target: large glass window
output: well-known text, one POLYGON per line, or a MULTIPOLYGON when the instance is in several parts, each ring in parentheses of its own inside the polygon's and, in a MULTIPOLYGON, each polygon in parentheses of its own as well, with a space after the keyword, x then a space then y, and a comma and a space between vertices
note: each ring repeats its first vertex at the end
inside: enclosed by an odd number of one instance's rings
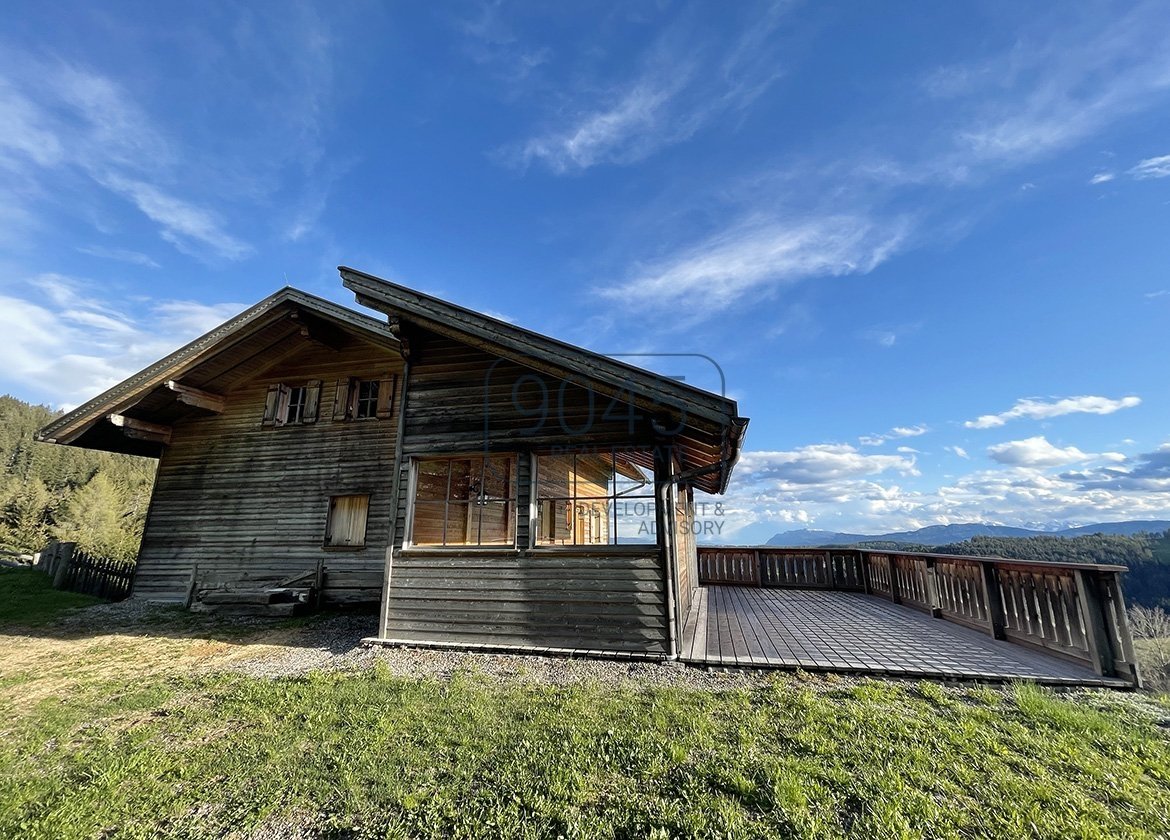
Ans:
POLYGON ((645 451, 603 450, 583 453, 538 455, 536 461, 537 545, 605 545, 655 543, 655 518, 651 452, 645 451))
POLYGON ((513 545, 515 541, 516 499, 516 460, 514 455, 480 457, 430 458, 416 461, 411 543, 418 546, 488 545, 493 546, 513 545))

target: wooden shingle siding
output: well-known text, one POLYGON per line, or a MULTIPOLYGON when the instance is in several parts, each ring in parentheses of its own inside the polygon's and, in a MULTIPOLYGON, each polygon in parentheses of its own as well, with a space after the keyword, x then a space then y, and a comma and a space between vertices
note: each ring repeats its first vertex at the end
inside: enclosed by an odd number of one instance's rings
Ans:
POLYGON ((193 567, 202 581, 220 582, 291 576, 324 565, 326 602, 377 601, 380 597, 385 554, 394 507, 390 491, 396 429, 395 417, 332 422, 329 389, 322 389, 317 422, 273 428, 261 425, 269 386, 279 383, 302 384, 315 380, 331 382, 345 376, 379 379, 401 371, 401 359, 394 352, 354 340, 341 350, 333 351, 306 343, 304 349, 264 374, 227 393, 224 413, 175 423, 172 442, 160 460, 153 499, 140 552, 133 594, 151 598, 178 600, 185 598, 193 567), (370 502, 365 547, 358 549, 323 549, 330 496, 370 493, 370 502))
POLYGON ((596 546, 575 550, 530 548, 529 503, 532 481, 530 452, 548 447, 648 444, 642 425, 632 437, 624 419, 601 419, 609 401, 596 398, 589 432, 574 437, 570 430, 585 428, 589 415, 589 392, 543 375, 539 379, 528 369, 448 339, 424 333, 412 337, 412 356, 405 415, 398 515, 383 637, 401 641, 515 645, 667 654, 669 647, 663 558, 656 546, 645 546, 643 551, 596 546), (402 549, 409 510, 410 456, 483 452, 488 450, 518 452, 516 549, 402 549), (542 428, 532 431, 538 419, 517 410, 513 397, 519 395, 522 408, 535 405, 547 393, 549 411, 542 428))

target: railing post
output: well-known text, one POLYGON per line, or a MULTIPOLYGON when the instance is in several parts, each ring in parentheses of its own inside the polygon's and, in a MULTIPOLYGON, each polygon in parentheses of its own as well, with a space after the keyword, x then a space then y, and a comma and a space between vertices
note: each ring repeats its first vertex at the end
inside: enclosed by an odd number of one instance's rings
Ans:
POLYGON ((984 601, 987 607, 990 633, 997 640, 1006 640, 1005 627, 1005 612, 998 580, 993 562, 979 560, 978 564, 981 570, 981 577, 984 601))
POLYGON ((1114 674, 1112 646, 1105 620, 1102 601, 1097 586, 1097 582, 1091 571, 1078 569, 1074 571, 1078 594, 1078 600, 1085 628, 1088 651, 1093 668, 1099 675, 1110 676, 1114 674))
POLYGON ((861 581, 863 593, 868 595, 871 594, 871 589, 868 571, 868 565, 866 561, 864 552, 856 549, 855 554, 858 565, 858 570, 861 581))
POLYGON ((757 574, 757 586, 761 588, 765 586, 764 580, 765 580, 764 558, 758 548, 753 548, 753 558, 757 574))
POLYGON ((930 613, 933 618, 941 618, 941 604, 938 592, 938 584, 936 574, 935 561, 931 558, 926 558, 924 562, 925 568, 925 587, 930 613))
POLYGON ((60 589, 65 586, 71 566, 76 544, 69 542, 62 542, 58 544, 57 561, 52 584, 54 589, 60 589))

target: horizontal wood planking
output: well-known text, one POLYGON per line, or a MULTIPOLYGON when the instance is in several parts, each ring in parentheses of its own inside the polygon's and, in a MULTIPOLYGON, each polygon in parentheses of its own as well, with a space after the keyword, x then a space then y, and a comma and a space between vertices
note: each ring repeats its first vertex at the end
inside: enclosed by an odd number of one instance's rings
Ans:
POLYGON ((502 643, 662 653, 667 649, 667 620, 660 562, 657 554, 616 556, 601 560, 595 557, 516 555, 452 558, 430 553, 406 553, 395 557, 390 589, 389 622, 385 637, 423 642, 502 643))
POLYGON ((336 351, 309 344, 272 369, 226 394, 223 414, 176 422, 172 444, 161 458, 133 591, 136 595, 162 599, 184 599, 193 567, 201 578, 244 581, 287 576, 323 564, 325 601, 377 601, 380 595, 385 552, 393 509, 390 484, 394 456, 395 418, 332 421, 332 398, 327 387, 322 389, 320 417, 316 423, 265 429, 261 424, 269 384, 321 380, 328 384, 349 376, 374 379, 401 372, 401 359, 391 351, 356 340, 336 351), (323 549, 329 497, 351 493, 371 493, 365 547, 358 549, 323 549))

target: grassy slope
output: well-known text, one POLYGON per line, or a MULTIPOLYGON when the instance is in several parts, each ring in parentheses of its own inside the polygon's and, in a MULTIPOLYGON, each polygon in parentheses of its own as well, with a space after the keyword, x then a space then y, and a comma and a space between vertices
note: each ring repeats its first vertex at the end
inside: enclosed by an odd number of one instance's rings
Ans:
POLYGON ((0 568, 0 626, 17 624, 28 627, 41 626, 56 619, 63 610, 103 603, 100 599, 82 594, 53 590, 49 575, 27 569, 0 568))
MULTIPOLYGON (((10 667, 18 655, 0 652, 0 836, 30 838, 247 836, 258 828, 310 825, 327 837, 523 837, 1041 837, 1156 836, 1170 833, 1170 730, 1161 727, 1170 711, 1129 696, 1095 692, 1065 698, 1031 686, 1002 691, 778 677, 756 689, 720 692, 583 685, 552 687, 460 675, 449 681, 395 679, 382 670, 269 681, 228 674, 131 673, 145 656, 130 648, 153 641, 119 636, 121 670, 77 670, 87 663, 45 660, 42 668, 10 667)), ((113 650, 109 640, 91 634, 77 650, 113 650)), ((41 641, 51 653, 69 641, 41 641)))

